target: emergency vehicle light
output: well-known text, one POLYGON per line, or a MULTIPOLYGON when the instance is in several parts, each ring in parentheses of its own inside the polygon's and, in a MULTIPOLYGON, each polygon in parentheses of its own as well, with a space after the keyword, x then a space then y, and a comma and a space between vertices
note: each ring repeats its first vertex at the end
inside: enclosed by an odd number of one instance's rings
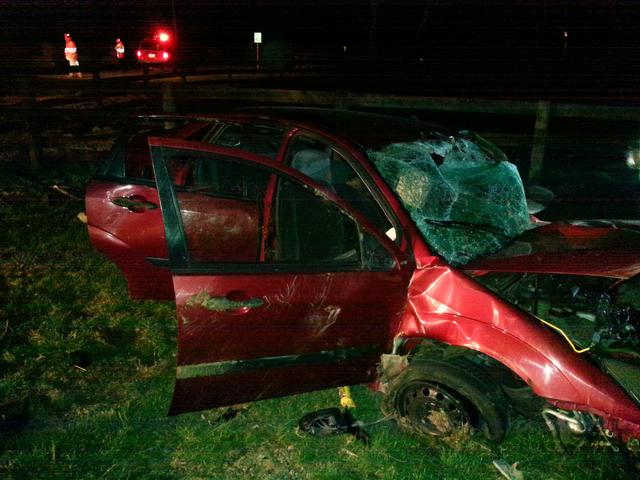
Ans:
POLYGON ((169 34, 165 32, 159 32, 158 37, 158 39, 162 42, 167 42, 170 38, 169 34))

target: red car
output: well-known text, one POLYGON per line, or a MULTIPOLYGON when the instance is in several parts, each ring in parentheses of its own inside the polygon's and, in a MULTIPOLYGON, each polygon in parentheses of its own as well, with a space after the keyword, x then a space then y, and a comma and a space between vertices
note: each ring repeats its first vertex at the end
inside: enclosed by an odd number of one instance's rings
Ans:
POLYGON ((540 222, 528 214, 522 183, 515 168, 495 146, 470 133, 451 134, 424 122, 381 115, 308 108, 281 108, 170 121, 176 130, 145 131, 124 140, 86 194, 86 211, 91 242, 121 268, 133 298, 175 299, 179 326, 177 374, 171 414, 338 386, 369 382, 386 396, 384 404, 411 430, 439 436, 468 425, 499 441, 505 436, 509 406, 540 412, 553 432, 614 436, 623 441, 640 438, 640 369, 638 312, 626 305, 627 281, 640 271, 640 234, 632 225, 540 222))
POLYGON ((162 32, 151 38, 146 38, 141 41, 136 52, 136 55, 139 62, 145 65, 158 65, 167 64, 173 60, 173 46, 169 36, 166 32, 162 32))

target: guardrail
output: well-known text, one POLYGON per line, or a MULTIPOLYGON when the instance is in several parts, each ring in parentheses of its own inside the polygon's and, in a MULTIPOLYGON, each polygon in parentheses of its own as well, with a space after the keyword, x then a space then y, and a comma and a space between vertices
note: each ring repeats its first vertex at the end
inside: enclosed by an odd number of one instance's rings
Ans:
MULTIPOLYGON (((61 115, 68 112, 64 104, 86 101, 93 102, 95 108, 102 109, 108 108, 105 100, 110 95, 126 95, 132 98, 137 95, 142 101, 159 103, 163 111, 170 113, 178 111, 179 103, 184 99, 211 104, 218 102, 237 102, 243 105, 301 105, 351 109, 369 109, 411 111, 424 111, 522 116, 531 118, 533 127, 530 139, 531 150, 528 177, 531 182, 539 179, 542 170, 550 127, 554 118, 573 118, 612 121, 640 122, 640 106, 628 105, 605 105, 591 102, 575 103, 557 102, 549 100, 525 100, 423 96, 414 94, 394 95, 375 93, 359 93, 335 89, 335 84, 328 83, 326 90, 239 87, 226 85, 223 78, 210 78, 217 76, 228 78, 234 75, 251 75, 251 79, 272 77, 282 74, 277 72, 258 72, 242 69, 227 70, 221 69, 193 74, 172 72, 147 78, 148 83, 139 82, 141 77, 101 80, 66 81, 41 79, 34 90, 42 89, 57 93, 49 99, 37 99, 27 97, 27 103, 13 108, 15 114, 25 119, 25 123, 35 132, 38 119, 54 111, 61 115)), ((91 116, 91 113, 76 108, 72 114, 91 116)))

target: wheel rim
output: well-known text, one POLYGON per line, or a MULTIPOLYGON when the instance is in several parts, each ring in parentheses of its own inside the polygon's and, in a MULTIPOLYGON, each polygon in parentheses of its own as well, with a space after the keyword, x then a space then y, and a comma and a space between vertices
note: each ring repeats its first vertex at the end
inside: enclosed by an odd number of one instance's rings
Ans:
POLYGON ((415 382, 410 384, 398 394, 398 409, 402 417, 410 421, 412 425, 428 435, 440 436, 446 435, 469 426, 470 422, 469 412, 463 401, 455 395, 437 384, 426 382, 415 382))

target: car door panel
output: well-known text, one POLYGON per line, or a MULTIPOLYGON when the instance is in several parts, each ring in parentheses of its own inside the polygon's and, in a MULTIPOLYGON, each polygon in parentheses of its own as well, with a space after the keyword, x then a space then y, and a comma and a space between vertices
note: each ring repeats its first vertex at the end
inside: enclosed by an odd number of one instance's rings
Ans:
POLYGON ((348 343, 353 346, 375 346, 382 348, 387 344, 388 334, 385 328, 387 319, 402 310, 403 302, 379 302, 380 292, 402 288, 402 280, 393 272, 363 272, 361 276, 350 272, 339 273, 235 275, 174 275, 180 341, 179 366, 227 360, 280 355, 285 349, 292 354, 326 350, 348 343), (225 299, 240 299, 229 309, 225 309, 225 299), (219 345, 214 351, 207 336, 214 336, 219 345), (249 346, 245 341, 251 337, 258 337, 262 340, 249 346), (367 288, 373 284, 377 285, 375 289, 367 288), (241 299, 245 299, 246 308, 241 299))
MULTIPOLYGON (((355 224, 353 219, 327 198, 335 195, 327 191, 319 192, 304 183, 307 178, 299 172, 250 154, 241 154, 216 147, 164 139, 150 139, 172 264, 178 323, 177 378, 171 414, 290 394, 336 385, 365 382, 373 378, 380 353, 390 348, 391 325, 397 322, 406 305, 406 290, 411 271, 402 267, 402 252, 388 253, 396 246, 378 233, 363 232, 350 236, 352 243, 369 236, 386 245, 382 248, 393 261, 378 269, 355 262, 353 258, 333 255, 348 250, 343 235, 335 252, 328 245, 325 257, 317 249, 332 235, 323 236, 322 225, 314 226, 314 234, 309 236, 309 216, 315 201, 325 213, 333 209, 344 217, 345 224, 355 224), (238 162, 237 171, 243 168, 253 180, 260 176, 245 170, 250 167, 277 181, 254 181, 261 187, 244 201, 234 200, 234 204, 245 215, 255 215, 238 238, 247 237, 247 243, 266 249, 277 243, 280 233, 295 237, 296 255, 281 253, 281 246, 248 258, 209 260, 206 249, 202 255, 189 242, 190 222, 200 225, 224 215, 224 203, 213 187, 200 200, 186 196, 175 185, 172 175, 180 157, 187 158, 192 148, 194 154, 212 156, 211 162, 238 162), (317 243, 314 249, 304 249, 298 243, 312 240, 317 243), (291 195, 293 183, 305 195, 291 195), (282 222, 298 222, 292 227, 280 228, 282 222), (302 202, 294 216, 292 202, 302 202), (252 200, 255 207, 239 206, 252 200), (281 183, 288 188, 267 188, 281 183), (271 212, 277 217, 267 218, 264 212, 271 212), (198 209, 196 217, 188 202, 198 209)), ((355 214, 369 228, 374 229, 368 221, 355 214)), ((213 237, 218 233, 214 228, 205 234, 213 237)), ((207 248, 216 250, 214 240, 207 248)))
POLYGON ((258 257, 259 245, 257 241, 260 227, 258 209, 254 203, 224 198, 216 198, 184 192, 179 192, 177 196, 180 205, 186 239, 189 250, 197 253, 195 260, 201 262, 229 262, 256 261, 258 257))
POLYGON ((138 299, 174 299, 174 293, 170 270, 166 268, 154 266, 147 261, 147 257, 167 258, 168 255, 158 195, 156 189, 150 186, 135 184, 121 184, 108 180, 94 180, 88 186, 85 206, 87 217, 89 237, 93 245, 119 267, 128 282, 129 296, 138 299))
POLYGON ((305 376, 299 388, 306 389, 322 388, 327 380, 335 376, 337 383, 360 383, 370 380, 380 354, 389 348, 389 319, 397 317, 404 307, 403 298, 391 296, 391 301, 379 302, 380 291, 397 291, 403 289, 403 280, 394 272, 369 272, 355 281, 354 273, 344 273, 238 275, 174 276, 177 306, 179 349, 177 364, 176 403, 172 408, 173 413, 187 411, 196 405, 183 404, 181 399, 194 399, 201 395, 212 400, 208 407, 230 404, 292 393, 292 373, 298 371, 305 376), (245 298, 248 303, 260 299, 260 305, 243 308, 241 299, 229 310, 224 310, 219 299, 245 298), (256 391, 233 383, 240 377, 262 386, 256 391), (209 385, 201 391, 193 386, 200 382, 209 385), (328 374, 331 369, 345 370, 328 374))

